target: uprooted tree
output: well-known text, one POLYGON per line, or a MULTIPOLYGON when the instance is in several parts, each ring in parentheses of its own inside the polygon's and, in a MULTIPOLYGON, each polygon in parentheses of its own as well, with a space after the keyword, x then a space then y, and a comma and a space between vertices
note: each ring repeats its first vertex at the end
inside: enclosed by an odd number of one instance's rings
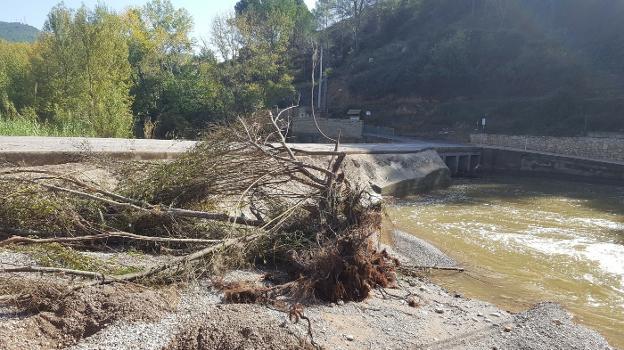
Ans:
MULTIPOLYGON (((0 171, 0 246, 55 244, 74 248, 103 249, 111 247, 132 247, 173 256, 164 262, 154 264, 142 270, 119 274, 84 269, 32 266, 13 266, 1 268, 0 273, 21 276, 32 272, 75 277, 71 290, 106 283, 165 283, 199 275, 212 276, 244 264, 270 264, 283 267, 289 276, 272 287, 258 288, 238 286, 226 292, 226 298, 232 301, 248 302, 268 300, 279 295, 326 300, 363 300, 375 286, 386 286, 393 281, 397 262, 386 254, 375 249, 371 239, 379 228, 381 219, 380 208, 365 201, 365 191, 344 176, 344 156, 337 141, 333 152, 323 152, 323 156, 291 147, 286 142, 288 109, 275 113, 267 111, 239 120, 231 125, 213 126, 196 147, 173 162, 117 162, 116 170, 122 181, 113 190, 79 177, 38 168, 7 167, 0 171)), ((28 300, 28 293, 18 291, 0 298, 5 301, 28 300)))

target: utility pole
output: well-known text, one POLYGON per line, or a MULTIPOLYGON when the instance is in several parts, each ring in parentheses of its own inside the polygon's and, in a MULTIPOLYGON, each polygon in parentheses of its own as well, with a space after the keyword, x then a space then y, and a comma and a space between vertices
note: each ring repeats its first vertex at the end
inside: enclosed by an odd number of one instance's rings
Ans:
POLYGON ((322 105, 322 101, 321 101, 323 94, 322 96, 323 76, 323 45, 321 41, 320 49, 320 53, 319 72, 319 82, 318 91, 317 108, 320 112, 321 111, 322 105))

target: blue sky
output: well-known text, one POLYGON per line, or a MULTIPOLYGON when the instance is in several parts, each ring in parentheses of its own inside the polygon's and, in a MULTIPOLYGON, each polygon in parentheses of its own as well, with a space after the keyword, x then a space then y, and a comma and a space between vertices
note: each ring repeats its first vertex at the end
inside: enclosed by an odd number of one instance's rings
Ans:
MULTIPOLYGON (((41 29, 46 19, 47 14, 52 7, 61 1, 59 0, 0 0, 0 21, 15 22, 22 22, 41 29)), ((183 7, 187 9, 193 17, 195 24, 195 38, 207 37, 210 30, 210 25, 215 15, 233 10, 235 4, 238 0, 170 0, 175 7, 183 7)), ((129 6, 145 4, 146 0, 66 0, 64 2, 67 7, 74 8, 80 7, 83 3, 90 7, 99 2, 103 2, 113 9, 121 10, 129 6)), ((304 0, 309 7, 313 6, 316 0, 304 0)))

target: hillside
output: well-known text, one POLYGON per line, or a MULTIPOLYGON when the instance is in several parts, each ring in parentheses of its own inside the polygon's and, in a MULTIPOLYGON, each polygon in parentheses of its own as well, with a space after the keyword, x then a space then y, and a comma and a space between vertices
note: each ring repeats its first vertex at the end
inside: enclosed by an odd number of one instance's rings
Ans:
POLYGON ((341 116, 347 108, 364 108, 373 111, 370 123, 398 128, 406 134, 424 134, 431 136, 449 133, 464 136, 475 129, 477 121, 483 116, 488 116, 488 132, 566 135, 577 135, 589 130, 624 131, 624 119, 620 113, 624 108, 624 37, 620 35, 624 30, 624 2, 591 0, 513 0, 505 1, 483 0, 464 1, 448 0, 406 0, 401 1, 384 1, 369 9, 362 25, 360 49, 354 53, 349 42, 351 36, 341 22, 330 28, 329 65, 332 69, 329 81, 329 111, 335 116, 341 116))
POLYGON ((0 38, 8 41, 17 42, 34 42, 39 33, 38 29, 29 25, 15 22, 4 22, 0 21, 0 38))

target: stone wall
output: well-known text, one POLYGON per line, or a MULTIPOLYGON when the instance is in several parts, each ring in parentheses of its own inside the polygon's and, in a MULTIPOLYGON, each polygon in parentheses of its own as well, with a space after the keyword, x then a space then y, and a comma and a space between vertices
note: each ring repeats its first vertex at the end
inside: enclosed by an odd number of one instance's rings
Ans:
POLYGON ((585 158, 577 158, 564 155, 560 155, 530 151, 516 150, 509 148, 483 148, 479 171, 483 174, 503 174, 513 176, 524 175, 528 176, 547 177, 558 179, 576 180, 593 183, 607 183, 620 185, 624 183, 624 163, 609 162, 600 160, 593 160, 585 158))
POLYGON ((607 160, 620 162, 624 161, 624 139, 618 138, 573 137, 528 136, 516 136, 493 134, 471 134, 470 139, 472 144, 488 146, 497 146, 517 149, 551 153, 566 155, 585 158, 607 160))

